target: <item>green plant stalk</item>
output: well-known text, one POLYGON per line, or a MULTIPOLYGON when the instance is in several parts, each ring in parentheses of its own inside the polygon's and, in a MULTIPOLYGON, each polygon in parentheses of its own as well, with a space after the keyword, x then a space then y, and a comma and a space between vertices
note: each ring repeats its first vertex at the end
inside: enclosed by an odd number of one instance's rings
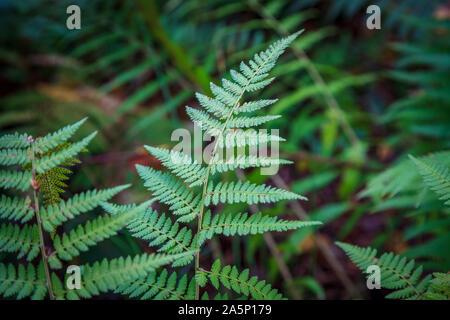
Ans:
MULTIPOLYGON (((53 290, 50 273, 48 265, 47 256, 45 251, 45 247, 44 236, 40 214, 39 199, 39 194, 38 187, 32 184, 33 190, 36 218, 39 234, 41 255, 45 273, 47 286, 49 291, 49 295, 51 300, 55 300, 55 296, 53 290)), ((35 143, 33 140, 32 145, 32 170, 33 182, 37 182, 36 177, 35 152, 35 143)))

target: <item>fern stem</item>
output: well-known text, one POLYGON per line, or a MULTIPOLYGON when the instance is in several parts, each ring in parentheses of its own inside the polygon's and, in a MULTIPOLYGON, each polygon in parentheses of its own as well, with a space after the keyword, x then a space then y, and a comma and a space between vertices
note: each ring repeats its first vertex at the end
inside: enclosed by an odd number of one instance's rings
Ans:
POLYGON ((36 185, 37 181, 36 179, 37 175, 36 173, 35 156, 35 143, 33 140, 32 145, 32 183, 33 191, 35 206, 36 219, 39 233, 41 255, 45 273, 46 279, 46 283, 49 291, 49 295, 51 300, 55 300, 55 296, 53 290, 50 273, 48 265, 47 256, 45 251, 45 247, 44 236, 40 214, 39 199, 39 186, 36 185))

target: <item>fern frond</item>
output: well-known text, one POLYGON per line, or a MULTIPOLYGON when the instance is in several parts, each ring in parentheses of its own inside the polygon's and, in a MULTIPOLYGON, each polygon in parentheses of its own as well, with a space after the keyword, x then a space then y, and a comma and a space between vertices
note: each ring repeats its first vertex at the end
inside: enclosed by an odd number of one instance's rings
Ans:
POLYGON ((206 169, 199 164, 192 160, 191 157, 180 152, 171 151, 166 149, 145 146, 146 149, 163 163, 164 166, 169 169, 172 173, 176 175, 182 179, 192 187, 202 184, 205 175, 206 169))
POLYGON ((76 123, 65 127, 53 133, 47 135, 41 138, 37 139, 36 143, 36 147, 40 150, 41 153, 44 153, 62 144, 68 140, 79 128, 88 118, 84 118, 76 123))
POLYGON ((222 268, 220 260, 216 260, 213 264, 210 271, 202 269, 196 271, 196 280, 200 286, 204 286, 209 279, 212 285, 217 289, 219 289, 220 283, 228 289, 232 290, 239 294, 247 296, 251 295, 254 299, 261 300, 280 300, 284 298, 277 290, 272 288, 270 284, 267 284, 265 280, 261 281, 255 276, 249 278, 249 270, 246 269, 241 272, 234 266, 227 265, 222 268))
POLYGON ((28 148, 30 145, 30 141, 28 141, 28 134, 24 133, 20 134, 16 132, 13 134, 8 134, 1 137, 0 138, 0 147, 1 149, 6 148, 20 148, 18 149, 28 148))
POLYGON ((31 200, 27 195, 26 199, 17 197, 12 198, 5 196, 7 195, 2 195, 0 201, 0 219, 12 220, 15 221, 26 222, 30 220, 34 215, 34 210, 31 206, 31 200))
POLYGON ((25 257, 29 261, 35 258, 39 253, 40 248, 39 235, 38 230, 36 225, 26 225, 21 228, 17 225, 9 224, 0 224, 0 251, 7 252, 18 252, 18 259, 25 257))
POLYGON ((31 185, 30 182, 32 175, 31 171, 18 171, 4 170, 0 170, 0 187, 6 189, 14 188, 21 191, 25 191, 30 188, 31 185))
POLYGON ((40 186, 40 191, 44 200, 43 202, 46 207, 53 204, 58 204, 61 200, 60 195, 66 191, 63 189, 68 187, 64 181, 68 180, 69 176, 72 172, 71 170, 64 167, 57 166, 49 170, 42 174, 37 175, 36 179, 40 186))
MULTIPOLYGON (((74 157, 70 157, 62 162, 59 166, 53 167, 52 169, 48 170, 41 174, 38 174, 36 178, 40 185, 40 192, 44 199, 44 203, 46 207, 53 204, 58 204, 61 200, 60 195, 66 191, 63 189, 67 187, 65 181, 69 179, 69 175, 73 172, 67 168, 75 165, 81 163, 81 161, 74 157)), ((41 157, 45 156, 49 156, 60 151, 70 147, 71 143, 67 142, 63 142, 63 143, 57 146, 53 149, 49 150, 41 155, 41 157)))
POLYGON ((41 216, 44 229, 50 232, 54 231, 54 228, 60 225, 64 222, 78 215, 93 209, 103 202, 108 200, 123 190, 129 187, 131 185, 124 185, 108 189, 100 190, 93 190, 78 194, 71 198, 65 201, 61 201, 59 204, 41 208, 41 216))
MULTIPOLYGON (((161 246, 157 251, 173 254, 191 250, 195 247, 191 230, 187 227, 180 228, 178 223, 173 223, 170 218, 163 214, 159 215, 158 212, 149 208, 146 212, 142 212, 137 215, 130 221, 127 227, 131 234, 135 237, 148 241, 150 246, 161 246)), ((185 265, 191 262, 193 257, 188 255, 181 260, 173 262, 173 266, 180 266, 185 265)))
POLYGON ((349 257, 358 267, 361 271, 366 272, 367 268, 372 265, 376 265, 380 268, 381 286, 385 288, 396 290, 385 297, 393 299, 421 299, 427 287, 427 285, 431 277, 427 276, 420 280, 422 273, 422 265, 414 269, 415 262, 399 255, 395 255, 392 253, 384 253, 378 258, 376 257, 377 251, 369 247, 363 248, 340 242, 335 243, 344 250, 349 257))
POLYGON ((54 241, 55 254, 57 254, 60 259, 66 260, 70 260, 74 257, 79 255, 81 251, 87 251, 91 245, 93 246, 100 242, 117 234, 119 230, 126 226, 130 219, 133 219, 133 216, 139 212, 145 210, 145 206, 139 206, 127 211, 122 211, 115 215, 110 216, 108 215, 102 216, 94 220, 87 222, 84 226, 80 225, 68 234, 64 233, 60 238, 59 234, 55 236, 54 241))
MULTIPOLYGON (((241 62, 239 71, 231 70, 231 79, 222 79, 222 87, 210 82, 210 87, 213 97, 208 97, 197 92, 196 96, 202 109, 196 109, 186 106, 186 111, 193 122, 215 137, 212 159, 206 168, 180 153, 157 148, 145 147, 175 175, 184 180, 179 180, 172 175, 139 165, 136 168, 146 187, 151 191, 156 200, 168 205, 175 215, 180 216, 175 224, 164 214, 151 210, 135 218, 128 227, 134 236, 148 240, 151 245, 161 246, 158 251, 172 253, 188 250, 195 246, 198 250, 202 243, 216 234, 235 235, 262 233, 268 231, 280 231, 319 224, 316 222, 308 222, 279 220, 275 217, 264 217, 260 214, 253 215, 241 214, 217 215, 212 219, 209 212, 203 215, 205 206, 210 204, 244 202, 249 204, 274 202, 281 200, 307 199, 291 192, 264 185, 257 185, 249 183, 207 183, 211 174, 241 168, 277 165, 288 161, 254 156, 244 156, 222 161, 216 147, 236 148, 284 141, 282 137, 252 130, 244 131, 240 129, 254 127, 279 117, 274 115, 262 116, 241 116, 241 113, 253 112, 272 104, 277 100, 264 100, 245 102, 241 101, 245 93, 262 89, 272 82, 274 78, 268 78, 268 74, 278 58, 299 33, 273 43, 267 50, 257 53, 248 63, 241 62), (189 222, 198 217, 198 233, 193 237, 189 228, 185 226, 180 229, 178 222, 189 222), (203 192, 187 188, 185 181, 191 187, 203 185, 203 192)), ((221 283, 227 288, 257 299, 277 299, 282 298, 278 291, 256 277, 249 278, 249 270, 239 273, 236 267, 226 266, 222 269, 219 260, 215 262, 211 271, 207 271, 199 267, 199 255, 197 255, 195 275, 195 298, 200 298, 199 285, 204 286, 209 279, 217 289, 221 283)), ((163 271, 162 275, 146 280, 151 284, 159 283, 157 287, 147 288, 141 279, 127 292, 136 296, 148 294, 148 298, 155 297, 162 298, 169 294, 164 290, 168 282, 173 288, 176 284, 176 275, 172 275, 169 282, 167 273, 163 271)), ((176 261, 173 265, 184 265, 192 259, 185 258, 183 264, 176 261)), ((116 207, 107 207, 112 212, 117 211, 116 207)))
POLYGON ((36 161, 36 171, 41 174, 57 166, 62 165, 66 161, 71 158, 72 158, 84 149, 95 136, 97 132, 94 132, 80 141, 76 143, 71 144, 65 149, 51 154, 46 156, 44 156, 36 161))
POLYGON ((90 266, 89 264, 82 266, 82 281, 80 289, 70 290, 66 293, 66 297, 70 299, 89 298, 100 293, 115 290, 121 285, 146 276, 150 272, 162 266, 188 255, 194 255, 194 251, 172 255, 160 254, 146 254, 138 255, 133 258, 129 257, 125 258, 122 257, 110 260, 105 259, 100 262, 96 262, 90 266))
POLYGON ((423 178, 426 185, 440 197, 439 199, 445 201, 444 204, 450 206, 450 169, 430 162, 426 161, 427 157, 421 158, 416 158, 410 155, 410 159, 412 159, 418 168, 423 178))
POLYGON ((186 187, 186 186, 169 174, 157 171, 151 168, 139 165, 135 166, 141 178, 145 181, 144 184, 153 194, 156 200, 160 201, 170 206, 170 210, 172 210, 173 214, 182 216, 177 221, 188 222, 195 218, 199 211, 200 195, 194 196, 194 193, 186 187))
POLYGON ((26 297, 30 297, 34 300, 39 300, 44 298, 47 293, 47 289, 43 263, 39 264, 37 270, 30 262, 26 268, 24 265, 20 264, 17 269, 11 264, 6 265, 0 262, 0 296, 7 297, 15 296, 18 299, 22 299, 26 297))
POLYGON ((0 151, 0 165, 10 166, 15 165, 24 165, 31 162, 31 155, 28 149, 4 149, 0 151))
POLYGON ((205 206, 209 206, 212 202, 216 206, 219 202, 233 204, 231 203, 245 202, 249 204, 249 205, 259 203, 267 203, 276 202, 282 200, 297 200, 295 199, 308 200, 304 197, 285 190, 263 185, 252 184, 248 181, 244 183, 238 181, 237 183, 233 182, 220 182, 214 186, 213 183, 208 184, 206 197, 205 198, 205 206))
MULTIPOLYGON (((200 94, 196 94, 200 104, 207 112, 186 106, 186 110, 192 121, 214 135, 225 133, 225 129, 238 128, 247 128, 259 125, 268 121, 278 118, 278 116, 238 117, 240 104, 239 103, 245 92, 252 92, 263 88, 272 82, 274 78, 267 79, 269 71, 274 67, 277 60, 287 47, 301 32, 301 31, 275 42, 266 50, 256 54, 248 63, 241 62, 239 71, 231 70, 230 72, 232 80, 223 79, 221 87, 210 82, 210 88, 215 98, 209 98, 200 94), (220 119, 226 121, 221 123, 220 119), (214 116, 220 117, 218 120, 214 116), (236 115, 233 119, 232 114, 236 115)), ((264 101, 256 101, 243 105, 243 112, 252 111, 264 107, 272 102, 264 99, 264 101)))
POLYGON ((132 282, 126 283, 120 286, 116 289, 116 293, 127 295, 131 298, 136 298, 138 297, 142 300, 193 300, 195 295, 195 282, 192 278, 189 282, 186 273, 178 279, 176 272, 172 272, 170 275, 166 269, 164 269, 158 273, 154 271, 150 272, 147 277, 140 278, 132 282))
POLYGON ((204 216, 202 229, 199 236, 199 243, 202 244, 205 240, 210 239, 216 234, 220 234, 228 236, 240 235, 238 236, 260 234, 270 231, 276 231, 280 232, 305 227, 323 224, 318 221, 306 221, 294 220, 292 221, 280 219, 274 216, 264 216, 260 213, 254 214, 249 216, 247 213, 236 213, 216 214, 211 220, 211 212, 207 211, 204 216))
MULTIPOLYGON (((152 211, 151 204, 155 199, 151 199, 139 206, 140 208, 128 223, 127 228, 133 236, 149 242, 150 246, 163 245, 158 251, 173 254, 194 249, 195 238, 192 240, 192 232, 185 227, 180 230, 178 223, 173 224, 170 218, 162 214, 160 217, 156 211, 152 211)), ((107 203, 102 203, 103 208, 112 215, 116 215, 133 209, 137 206, 133 205, 120 206, 107 203)), ((193 256, 186 256, 172 263, 172 267, 182 266, 186 265, 192 261, 193 256)))
MULTIPOLYGON (((411 192, 418 194, 423 188, 422 180, 414 162, 408 159, 404 159, 388 169, 379 174, 369 182, 365 190, 361 192, 360 197, 367 196, 377 199, 382 199, 387 196, 392 197, 400 193, 411 192)), ((450 151, 442 151, 421 157, 420 159, 425 162, 447 167, 450 165, 450 151)))
MULTIPOLYGON (((300 31, 285 38, 281 39, 270 45, 268 49, 254 55, 254 59, 249 61, 248 64, 241 62, 240 67, 240 71, 231 70, 230 73, 233 80, 238 87, 236 90, 230 90, 230 88, 223 89, 230 95, 233 95, 234 97, 242 95, 245 91, 250 92, 261 89, 269 84, 274 78, 267 79, 268 73, 275 65, 277 60, 289 45, 302 31, 300 31)), ((222 94, 222 92, 215 92, 217 98, 227 100, 222 94)), ((231 101, 231 106, 236 103, 234 99, 231 101)))

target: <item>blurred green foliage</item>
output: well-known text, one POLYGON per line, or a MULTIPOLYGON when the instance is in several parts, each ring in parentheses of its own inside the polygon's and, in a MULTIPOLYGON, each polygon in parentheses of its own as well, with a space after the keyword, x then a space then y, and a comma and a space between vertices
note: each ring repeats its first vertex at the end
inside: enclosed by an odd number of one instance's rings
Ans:
MULTIPOLYGON (((210 243, 210 261, 222 255, 226 262, 250 267, 284 290, 291 275, 298 295, 304 298, 333 299, 370 296, 359 274, 333 242, 338 240, 404 254, 424 263, 425 271, 448 271, 450 242, 448 210, 433 192, 425 188, 418 172, 407 155, 421 156, 449 149, 450 138, 449 8, 444 1, 409 0, 399 1, 253 0, 237 1, 221 0, 119 1, 79 0, 82 14, 82 30, 67 30, 65 9, 72 1, 29 0, 25 1, 0 0, 0 20, 3 28, 0 52, 0 135, 17 131, 41 135, 88 116, 89 120, 80 131, 81 136, 98 129, 99 135, 90 147, 90 154, 82 157, 67 196, 84 189, 132 183, 134 187, 122 193, 120 200, 125 203, 145 201, 145 193, 135 174, 134 165, 139 163, 159 167, 159 163, 139 146, 166 144, 173 130, 188 125, 183 106, 194 105, 193 91, 209 92, 209 82, 219 79, 223 72, 283 35, 304 28, 305 32, 274 70, 274 75, 280 78, 263 93, 263 97, 283 97, 266 112, 283 115, 267 128, 279 129, 288 142, 281 144, 281 157, 294 160, 295 164, 282 169, 276 177, 262 177, 256 172, 246 171, 249 181, 273 184, 284 183, 294 191, 307 195, 310 201, 294 205, 282 203, 265 210, 274 215, 306 214, 311 218, 326 223, 313 233, 313 227, 292 232, 274 239, 287 273, 264 244, 263 236, 210 243), (365 7, 375 3, 382 8, 382 30, 367 30, 365 7)), ((142 245, 124 233, 98 248, 106 256, 138 252, 142 245)), ((91 261, 98 251, 84 256, 91 261)), ((441 165, 450 166, 447 155, 441 165)), ((224 210, 240 210, 238 204, 224 210)))

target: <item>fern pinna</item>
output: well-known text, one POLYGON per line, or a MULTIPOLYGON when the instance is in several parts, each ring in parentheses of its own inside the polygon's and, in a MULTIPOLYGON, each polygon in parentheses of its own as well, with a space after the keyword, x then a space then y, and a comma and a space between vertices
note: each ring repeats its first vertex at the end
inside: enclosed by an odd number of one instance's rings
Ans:
POLYGON ((396 290, 385 297, 395 299, 418 299, 422 298, 428 286, 431 276, 421 277, 423 270, 422 266, 414 268, 415 264, 414 260, 409 260, 405 257, 391 253, 385 253, 376 258, 377 250, 369 247, 363 248, 344 243, 338 242, 336 244, 345 251, 353 262, 357 265, 359 269, 365 272, 368 267, 372 265, 377 265, 380 269, 380 285, 384 288, 396 290))
MULTIPOLYGON (((296 194, 269 186, 238 182, 217 182, 212 175, 219 173, 252 167, 265 167, 275 164, 289 163, 287 160, 251 155, 242 155, 223 161, 219 156, 219 149, 225 147, 233 149, 244 146, 253 146, 269 142, 282 141, 281 137, 253 131, 239 131, 240 128, 252 128, 279 116, 249 116, 243 115, 273 104, 277 100, 262 100, 242 102, 244 94, 262 89, 274 80, 267 76, 279 57, 299 33, 297 33, 273 43, 267 50, 257 54, 247 63, 241 62, 239 71, 230 70, 232 80, 222 79, 222 87, 211 83, 212 98, 197 92, 196 96, 203 110, 186 107, 187 112, 193 122, 215 138, 210 160, 205 165, 191 160, 191 156, 180 152, 146 146, 147 150, 160 161, 171 173, 158 171, 149 167, 137 165, 137 171, 144 181, 144 185, 152 192, 154 199, 168 206, 173 216, 158 212, 151 208, 135 217, 128 225, 129 230, 134 236, 147 240, 150 246, 159 246, 158 251, 173 254, 196 250, 195 261, 195 275, 193 279, 184 275, 180 278, 174 273, 166 271, 136 280, 117 290, 132 297, 151 298, 192 299, 209 298, 206 292, 200 296, 200 288, 209 281, 217 290, 220 284, 240 295, 257 299, 275 299, 282 298, 281 294, 269 284, 250 274, 249 270, 240 271, 234 266, 221 266, 221 261, 216 261, 209 270, 200 264, 201 246, 215 235, 236 236, 259 234, 270 231, 282 231, 320 224, 319 222, 283 220, 260 213, 252 215, 244 212, 228 213, 214 213, 211 206, 221 203, 228 204, 245 202, 249 204, 270 203, 282 200, 297 200, 306 198, 296 194)), ((173 266, 183 266, 192 262, 193 257, 187 256, 173 262, 173 266)), ((109 204, 105 207, 113 214, 121 212, 123 208, 109 204)), ((215 298, 229 297, 220 293, 215 298)))
POLYGON ((60 228, 65 222, 93 209, 129 186, 127 185, 101 190, 93 190, 78 194, 69 199, 53 203, 52 197, 42 196, 40 177, 67 173, 64 166, 73 164, 74 157, 88 145, 95 135, 94 133, 75 143, 69 143, 68 140, 83 123, 84 119, 56 132, 37 139, 25 134, 10 134, 0 138, 0 165, 10 167, 0 170, 0 187, 8 192, 15 190, 22 192, 14 196, 2 194, 0 202, 0 251, 17 256, 17 263, 0 263, 0 296, 19 299, 27 297, 34 299, 43 299, 47 296, 51 299, 73 299, 86 298, 111 290, 115 290, 122 284, 144 276, 161 266, 192 254, 192 252, 171 255, 161 254, 142 254, 133 258, 129 257, 101 261, 80 266, 81 278, 80 288, 69 288, 58 278, 64 262, 69 262, 94 245, 114 235, 136 215, 145 210, 149 203, 141 204, 119 214, 101 216, 73 229, 68 233, 61 232, 60 228), (32 196, 28 194, 31 188, 32 196), (46 233, 51 233, 51 238, 46 233))

